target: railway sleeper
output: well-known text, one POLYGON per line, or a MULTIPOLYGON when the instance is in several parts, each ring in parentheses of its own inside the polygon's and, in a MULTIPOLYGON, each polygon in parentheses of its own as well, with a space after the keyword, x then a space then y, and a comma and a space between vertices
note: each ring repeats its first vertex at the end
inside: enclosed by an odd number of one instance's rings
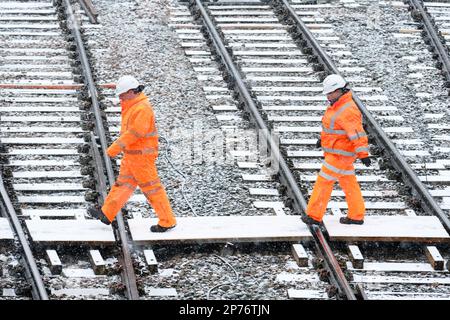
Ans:
POLYGON ((100 275, 102 275, 106 273, 106 263, 101 254, 99 250, 89 250, 89 260, 93 269, 95 274, 100 275))
POLYGON ((46 250, 46 259, 49 266, 49 268, 52 274, 59 275, 62 273, 62 264, 60 259, 58 255, 56 250, 46 250))
POLYGON ((445 262, 438 249, 434 246, 427 246, 424 248, 427 258, 434 270, 444 270, 444 262, 445 262))
POLYGON ((148 269, 151 273, 157 273, 158 271, 158 263, 155 255, 153 250, 149 249, 146 249, 142 252, 144 253, 145 261, 147 265, 148 269))
POLYGON ((292 248, 292 253, 294 258, 296 262, 299 267, 308 267, 308 261, 309 261, 307 253, 302 244, 298 243, 299 244, 293 244, 291 248, 292 248))
POLYGON ((349 252, 351 261, 355 269, 362 269, 364 265, 364 258, 358 246, 356 245, 348 245, 347 247, 349 252))

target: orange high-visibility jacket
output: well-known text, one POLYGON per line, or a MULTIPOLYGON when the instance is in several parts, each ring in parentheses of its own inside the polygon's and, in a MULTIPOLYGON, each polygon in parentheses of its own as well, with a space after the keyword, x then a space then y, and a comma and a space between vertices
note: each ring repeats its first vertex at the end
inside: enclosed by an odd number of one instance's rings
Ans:
POLYGON ((128 154, 140 155, 144 154, 157 155, 158 151, 158 135, 155 123, 155 116, 151 105, 147 97, 144 93, 140 93, 135 99, 124 101, 121 104, 122 109, 121 120, 121 129, 120 136, 108 149, 108 155, 114 157, 121 152, 128 154))
POLYGON ((368 138, 362 126, 362 115, 352 98, 352 92, 347 92, 339 98, 339 100, 327 108, 322 120, 321 144, 325 155, 329 153, 348 157, 361 158, 368 157, 369 148, 368 147, 368 138))

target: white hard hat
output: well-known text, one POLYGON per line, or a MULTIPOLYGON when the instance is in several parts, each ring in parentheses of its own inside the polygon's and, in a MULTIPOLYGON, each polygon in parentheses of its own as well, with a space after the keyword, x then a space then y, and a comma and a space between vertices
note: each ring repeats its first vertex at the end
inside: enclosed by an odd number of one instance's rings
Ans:
POLYGON ((323 82, 323 94, 328 94, 338 89, 344 88, 347 84, 345 80, 339 75, 335 74, 333 74, 326 77, 323 82))
POLYGON ((119 78, 116 85, 116 94, 119 95, 128 91, 136 88, 140 85, 138 80, 132 76, 127 75, 119 78))

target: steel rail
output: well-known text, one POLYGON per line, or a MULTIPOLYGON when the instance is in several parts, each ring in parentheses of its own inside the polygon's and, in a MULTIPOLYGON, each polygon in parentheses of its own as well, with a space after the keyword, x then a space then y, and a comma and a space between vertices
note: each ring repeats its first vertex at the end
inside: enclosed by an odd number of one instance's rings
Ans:
MULTIPOLYGON (((239 94, 242 101, 251 115, 257 127, 260 131, 267 144, 267 147, 278 163, 280 169, 279 174, 280 182, 287 187, 287 193, 292 200, 294 208, 300 213, 306 211, 307 204, 287 163, 280 151, 277 141, 274 139, 261 114, 252 98, 249 90, 243 81, 237 67, 234 63, 230 54, 227 50, 208 13, 200 0, 190 0, 191 6, 196 6, 201 15, 203 23, 211 38, 212 42, 217 52, 220 56, 239 94)), ((349 300, 355 300, 356 298, 336 259, 326 241, 320 228, 311 226, 312 233, 329 268, 330 274, 339 291, 349 300)))
MULTIPOLYGON (((405 159, 400 153, 368 110, 353 91, 353 99, 362 113, 366 121, 368 130, 372 137, 376 140, 378 145, 386 155, 395 169, 400 172, 402 181, 412 189, 412 195, 417 197, 421 200, 420 203, 425 212, 437 216, 447 231, 450 232, 450 220, 442 210, 405 159)), ((274 6, 285 12, 292 20, 304 39, 312 49, 314 53, 328 72, 337 74, 341 74, 332 60, 323 49, 292 7, 287 0, 271 0, 274 6)))
POLYGON ((98 13, 93 4, 91 0, 78 0, 78 1, 88 16, 91 23, 96 24, 98 24, 98 19, 97 21, 98 13))
MULTIPOLYGON (((447 81, 450 81, 450 62, 449 51, 443 43, 439 34, 435 27, 434 20, 430 16, 428 12, 423 5, 423 1, 415 0, 405 0, 409 2, 410 8, 414 9, 416 13, 420 15, 424 29, 425 33, 427 34, 432 46, 435 50, 441 63, 442 70, 447 81)), ((414 19, 414 12, 413 17, 414 19)))
MULTIPOLYGON (((103 125, 99 104, 97 96, 97 91, 88 59, 80 31, 80 26, 76 20, 69 0, 62 0, 66 11, 67 21, 67 25, 75 40, 77 50, 82 67, 84 77, 84 81, 88 90, 92 104, 92 108, 95 118, 95 129, 103 151, 102 153, 109 184, 114 185, 115 177, 111 161, 106 152, 108 146, 103 125)), ((134 269, 131 257, 130 246, 125 226, 124 220, 120 211, 116 218, 117 228, 114 222, 112 225, 120 244, 123 256, 123 270, 122 277, 125 284, 127 298, 133 300, 138 300, 139 296, 134 269)))
POLYGON ((22 248, 24 256, 23 254, 22 258, 24 261, 25 274, 28 281, 31 285, 31 292, 34 300, 49 300, 49 298, 44 284, 31 249, 24 231, 15 211, 14 207, 9 197, 1 175, 0 176, 0 194, 2 202, 2 214, 8 217, 16 234, 22 248))

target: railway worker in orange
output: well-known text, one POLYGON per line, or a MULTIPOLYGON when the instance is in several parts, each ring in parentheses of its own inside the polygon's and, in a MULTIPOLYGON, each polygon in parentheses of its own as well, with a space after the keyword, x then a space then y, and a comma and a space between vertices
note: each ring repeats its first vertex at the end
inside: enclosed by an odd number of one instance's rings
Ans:
POLYGON ((158 175, 155 163, 158 155, 158 137, 154 112, 148 98, 143 92, 144 87, 133 76, 123 76, 117 81, 116 92, 120 99, 122 112, 120 137, 107 149, 107 155, 113 158, 123 151, 123 157, 118 178, 112 187, 101 209, 97 208, 89 208, 89 214, 106 224, 110 224, 138 186, 154 209, 159 219, 158 224, 150 226, 150 232, 164 232, 174 227, 176 223, 167 195, 158 175))
POLYGON ((323 82, 323 92, 327 97, 330 104, 326 110, 322 120, 322 128, 321 137, 317 142, 316 147, 322 147, 324 154, 324 160, 307 207, 306 215, 301 218, 307 224, 322 224, 322 220, 332 193, 334 183, 338 181, 344 192, 348 206, 348 215, 340 219, 340 223, 347 224, 364 224, 365 205, 359 185, 356 179, 353 163, 358 157, 367 168, 371 163, 369 156, 368 139, 362 125, 362 116, 352 97, 352 92, 347 88, 347 84, 343 78, 335 73, 326 77, 323 82))

